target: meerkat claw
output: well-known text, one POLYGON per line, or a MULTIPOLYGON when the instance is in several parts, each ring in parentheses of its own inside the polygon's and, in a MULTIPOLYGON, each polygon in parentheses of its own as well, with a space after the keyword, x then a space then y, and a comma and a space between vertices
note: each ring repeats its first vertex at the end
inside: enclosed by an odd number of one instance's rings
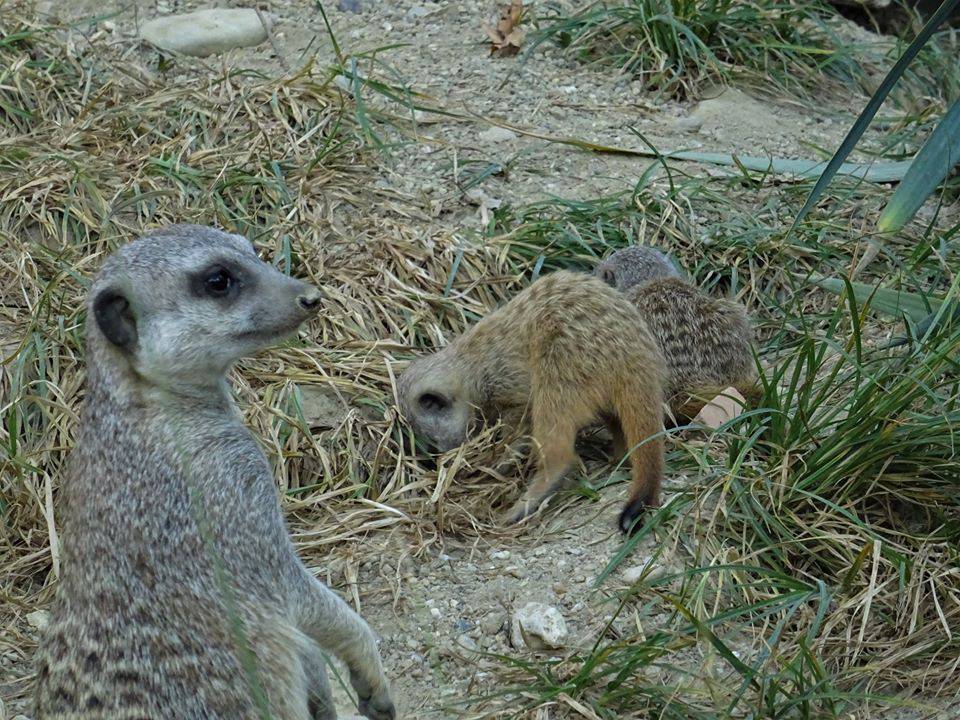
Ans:
POLYGON ((361 699, 358 703, 358 709, 360 713, 371 720, 395 720, 396 716, 395 706, 389 696, 384 696, 365 699, 361 699))

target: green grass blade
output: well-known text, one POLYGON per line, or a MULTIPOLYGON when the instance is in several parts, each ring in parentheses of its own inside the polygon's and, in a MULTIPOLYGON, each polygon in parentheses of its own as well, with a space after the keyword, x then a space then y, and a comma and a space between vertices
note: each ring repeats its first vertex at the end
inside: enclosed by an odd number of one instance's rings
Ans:
MULTIPOLYGON (((906 291, 880 287, 858 282, 848 282, 856 300, 860 304, 868 303, 871 309, 899 318, 905 315, 918 323, 940 307, 942 300, 928 297, 906 291)), ((813 280, 817 285, 831 292, 841 295, 848 284, 844 279, 832 278, 821 278, 813 280)))
POLYGON ((894 232, 900 230, 915 215, 919 208, 951 170, 960 160, 960 100, 956 100, 916 155, 902 182, 894 193, 877 222, 878 229, 883 232, 894 232))
POLYGON ((937 11, 931 17, 892 68, 857 119, 817 182, 794 220, 791 231, 800 223, 820 197, 866 130, 870 123, 889 93, 899 80, 908 66, 940 25, 953 11, 960 4, 960 0, 945 0, 937 11))
MULTIPOLYGON (((738 166, 749 170, 787 174, 811 178, 824 176, 828 163, 808 160, 795 160, 771 157, 767 158, 719 153, 689 151, 663 152, 662 157, 727 166, 738 166)), ((833 169, 834 174, 848 175, 872 182, 894 182, 902 180, 906 175, 911 165, 910 161, 859 163, 840 163, 833 169)))

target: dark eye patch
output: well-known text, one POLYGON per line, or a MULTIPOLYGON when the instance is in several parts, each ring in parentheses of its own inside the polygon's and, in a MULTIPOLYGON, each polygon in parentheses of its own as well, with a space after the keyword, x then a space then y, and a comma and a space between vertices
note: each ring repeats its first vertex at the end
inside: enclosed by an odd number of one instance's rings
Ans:
POLYGON ((249 289, 253 284, 253 280, 248 273, 244 271, 241 265, 231 259, 223 258, 208 265, 201 270, 191 275, 190 281, 191 291, 196 297, 208 299, 223 300, 235 299, 242 290, 249 289))
POLYGON ((418 403, 421 410, 433 413, 445 411, 449 408, 449 403, 447 399, 437 394, 428 392, 421 395, 418 399, 418 403))
POLYGON ((223 268, 216 268, 206 274, 204 278, 204 290, 207 295, 214 297, 224 297, 236 286, 236 278, 227 270, 223 268))

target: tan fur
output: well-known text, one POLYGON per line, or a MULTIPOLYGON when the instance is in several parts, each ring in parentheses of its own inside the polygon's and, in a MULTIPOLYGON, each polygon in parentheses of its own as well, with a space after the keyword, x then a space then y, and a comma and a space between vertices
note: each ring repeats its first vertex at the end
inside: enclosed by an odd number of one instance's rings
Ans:
POLYGON ((510 521, 520 520, 539 506, 557 487, 576 457, 574 447, 577 431, 599 418, 606 418, 615 431, 622 453, 630 449, 632 480, 630 498, 621 516, 621 527, 628 529, 645 505, 657 505, 663 470, 662 412, 664 393, 663 357, 636 308, 622 294, 590 276, 561 271, 542 278, 481 321, 441 351, 413 362, 399 383, 401 409, 419 435, 427 437, 442 451, 463 443, 476 412, 487 420, 503 417, 514 423, 520 417, 527 418, 539 458, 538 470, 528 490, 507 515, 510 521))
POLYGON ((735 302, 710 297, 697 288, 679 278, 665 278, 634 286, 626 291, 626 297, 636 306, 649 329, 655 337, 666 362, 667 378, 666 392, 671 409, 678 419, 687 419, 694 416, 705 403, 725 388, 734 387, 749 399, 757 396, 757 373, 752 346, 753 332, 750 317, 743 306, 735 302))

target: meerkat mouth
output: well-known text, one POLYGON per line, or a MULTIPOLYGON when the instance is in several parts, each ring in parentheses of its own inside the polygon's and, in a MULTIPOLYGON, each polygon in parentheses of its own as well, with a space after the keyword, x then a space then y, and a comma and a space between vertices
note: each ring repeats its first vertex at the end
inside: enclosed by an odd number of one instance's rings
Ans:
POLYGON ((294 333, 301 325, 303 321, 296 321, 285 325, 269 329, 259 328, 245 331, 235 334, 234 337, 239 340, 250 341, 271 341, 281 339, 294 333))

